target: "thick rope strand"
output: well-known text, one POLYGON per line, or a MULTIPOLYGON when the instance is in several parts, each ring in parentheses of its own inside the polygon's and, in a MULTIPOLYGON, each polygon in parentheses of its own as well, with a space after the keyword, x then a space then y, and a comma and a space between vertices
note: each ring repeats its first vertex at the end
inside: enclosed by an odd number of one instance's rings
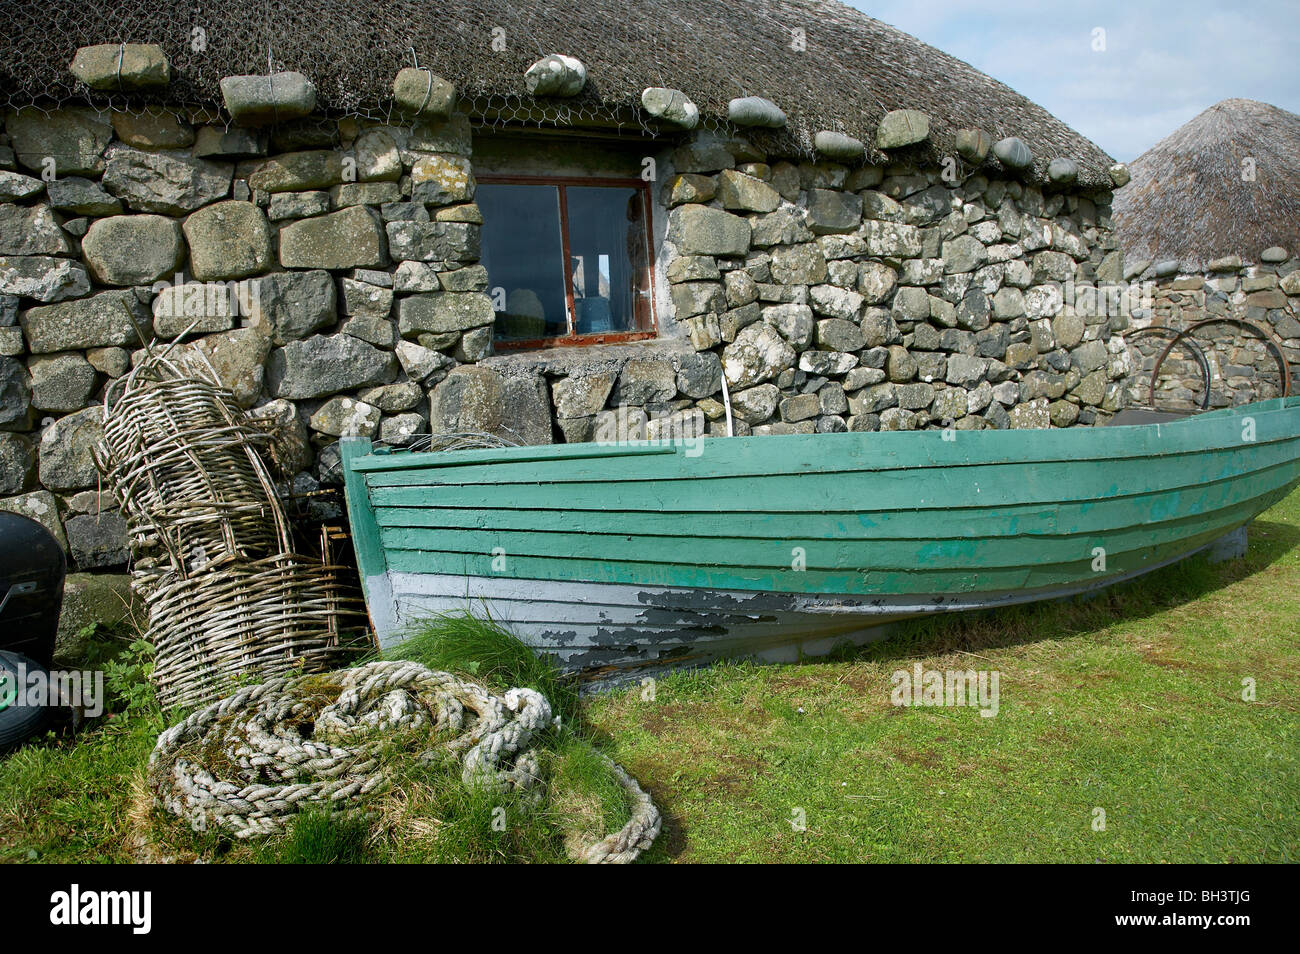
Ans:
MULTIPOLYGON (((359 808, 366 797, 383 790, 391 779, 384 755, 397 733, 418 732, 434 744, 420 758, 449 755, 459 759, 462 783, 468 787, 541 794, 540 764, 534 747, 539 734, 558 723, 546 698, 534 690, 517 687, 498 697, 476 684, 410 661, 381 661, 322 675, 282 677, 247 687, 196 712, 162 733, 149 760, 148 779, 157 804, 202 831, 214 826, 240 839, 275 833, 307 805, 327 806, 335 811, 359 808)), ((628 863, 649 847, 661 829, 661 816, 646 792, 616 764, 604 757, 632 807, 632 817, 622 829, 570 850, 574 860, 589 863, 628 863)))

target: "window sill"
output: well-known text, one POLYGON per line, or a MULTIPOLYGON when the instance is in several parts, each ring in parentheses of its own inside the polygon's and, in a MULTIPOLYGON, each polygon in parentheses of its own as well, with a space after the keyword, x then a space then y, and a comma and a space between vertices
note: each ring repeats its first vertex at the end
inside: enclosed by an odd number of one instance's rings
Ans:
POLYGON ((637 341, 581 346, 546 347, 537 349, 499 352, 478 362, 479 366, 505 372, 527 370, 543 374, 566 375, 578 370, 588 371, 608 369, 617 370, 628 359, 670 358, 694 353, 694 348, 687 338, 666 338, 660 337, 637 341))
POLYGON ((658 335, 655 331, 640 331, 638 332, 612 332, 529 340, 498 339, 494 343, 494 348, 499 353, 507 353, 517 351, 535 351, 553 348, 570 347, 587 348, 601 345, 623 343, 653 339, 658 335))

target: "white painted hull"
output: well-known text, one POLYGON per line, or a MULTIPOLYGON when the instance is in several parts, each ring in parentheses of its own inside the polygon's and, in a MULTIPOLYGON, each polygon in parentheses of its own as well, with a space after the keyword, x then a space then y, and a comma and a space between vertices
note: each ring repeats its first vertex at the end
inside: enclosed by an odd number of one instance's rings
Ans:
POLYGON ((1050 591, 1023 591, 968 597, 958 594, 876 598, 801 595, 582 582, 576 583, 437 574, 392 573, 367 580, 371 617, 382 647, 399 644, 409 629, 436 615, 465 613, 497 621, 531 647, 552 654, 565 669, 580 670, 598 677, 630 677, 680 666, 699 665, 722 657, 754 657, 777 663, 826 654, 845 642, 860 645, 887 637, 896 621, 914 616, 988 608, 1075 595, 1100 588, 1157 568, 1153 565, 1134 573, 1050 591))

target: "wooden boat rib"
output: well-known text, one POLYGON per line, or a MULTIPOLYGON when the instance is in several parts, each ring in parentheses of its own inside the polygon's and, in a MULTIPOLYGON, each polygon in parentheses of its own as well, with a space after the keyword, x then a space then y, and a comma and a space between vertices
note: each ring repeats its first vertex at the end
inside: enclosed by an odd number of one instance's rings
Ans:
POLYGON ((882 624, 912 615, 1010 604, 1079 593, 1127 579, 1184 558, 1249 522, 1300 483, 1300 398, 1286 397, 1158 425, 1053 430, 856 433, 506 448, 429 453, 374 453, 368 441, 347 439, 342 446, 348 505, 369 610, 382 644, 399 641, 405 628, 433 614, 462 611, 492 615, 536 648, 575 668, 625 669, 748 653, 772 656, 827 649, 841 638, 867 639, 882 624))

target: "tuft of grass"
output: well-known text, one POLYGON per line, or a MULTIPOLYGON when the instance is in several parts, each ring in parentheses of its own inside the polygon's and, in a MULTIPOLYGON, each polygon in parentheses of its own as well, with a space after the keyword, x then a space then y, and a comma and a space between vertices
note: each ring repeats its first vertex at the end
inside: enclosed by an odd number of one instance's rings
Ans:
POLYGON ((534 689, 546 696, 555 712, 567 723, 579 715, 578 694, 572 681, 564 676, 549 656, 540 655, 495 621, 466 614, 445 614, 433 617, 411 628, 402 643, 384 653, 385 658, 417 661, 434 670, 452 672, 474 680, 495 691, 518 687, 534 689))
POLYGON ((423 777, 409 776, 401 785, 409 793, 405 809, 408 822, 393 827, 388 855, 390 861, 427 863, 566 863, 561 839, 536 802, 524 794, 463 786, 457 775, 424 773, 423 777))
POLYGON ((581 707, 577 689, 548 656, 538 654, 494 620, 460 614, 436 616, 412 628, 403 643, 385 653, 386 658, 415 660, 433 669, 457 673, 499 693, 513 687, 532 688, 545 695, 563 722, 560 731, 547 734, 538 747, 543 777, 549 780, 540 804, 521 798, 465 789, 456 779, 450 786, 445 775, 406 780, 404 813, 410 815, 415 804, 423 803, 423 813, 439 820, 420 849, 407 842, 398 852, 441 861, 496 860, 564 861, 563 845, 581 843, 622 827, 630 819, 630 805, 609 765, 581 727, 581 707))
POLYGON ((573 733, 563 733, 554 748, 546 751, 542 769, 548 778, 549 813, 551 821, 560 832, 566 846, 578 847, 609 832, 621 829, 631 819, 631 809, 626 796, 607 759, 591 742, 573 733))
POLYGON ((367 819, 359 813, 333 813, 320 809, 311 809, 303 812, 295 818, 284 837, 267 841, 260 847, 264 862, 280 864, 363 864, 373 861, 369 846, 371 834, 367 819))

